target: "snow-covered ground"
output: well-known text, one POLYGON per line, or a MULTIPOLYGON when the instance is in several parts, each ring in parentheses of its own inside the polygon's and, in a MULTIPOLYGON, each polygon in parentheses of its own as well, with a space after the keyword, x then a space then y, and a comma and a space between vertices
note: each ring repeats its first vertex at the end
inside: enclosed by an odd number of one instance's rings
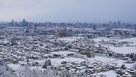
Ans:
POLYGON ((111 39, 104 37, 100 37, 92 39, 96 42, 98 42, 102 40, 109 41, 111 39))
MULTIPOLYGON (((117 64, 118 67, 121 67, 124 63, 127 68, 132 68, 132 66, 136 63, 126 63, 126 61, 118 59, 112 58, 105 56, 96 56, 92 58, 84 58, 86 59, 75 57, 70 56, 72 57, 69 56, 68 58, 67 54, 78 54, 75 52, 73 52, 69 50, 70 51, 59 51, 51 52, 50 54, 46 54, 46 56, 50 55, 55 54, 63 55, 65 57, 63 58, 64 57, 60 58, 62 57, 52 58, 48 58, 51 60, 51 64, 54 66, 60 66, 62 61, 73 62, 80 63, 84 61, 89 61, 91 63, 96 62, 100 62, 105 65, 108 64, 113 64, 113 63, 117 64)), ((121 53, 125 54, 130 53, 136 53, 136 47, 128 47, 124 45, 121 47, 116 47, 112 45, 106 45, 102 44, 102 46, 108 47, 109 49, 110 50, 117 53, 121 53)), ((46 59, 42 58, 43 59, 31 60, 30 59, 30 63, 38 62, 39 65, 35 66, 31 66, 32 69, 38 69, 36 68, 43 69, 42 66, 43 65, 45 64, 45 61, 47 58, 46 59)), ((95 75, 99 75, 98 76, 102 74, 107 75, 107 77, 115 77, 118 75, 114 72, 116 71, 111 70, 106 72, 95 73, 95 75)), ((19 64, 8 64, 8 66, 14 70, 22 69, 23 68, 20 64, 24 62, 25 65, 28 62, 23 61, 18 63, 21 63, 19 64)), ((129 38, 125 39, 113 39, 118 41, 120 42, 124 41, 133 42, 134 46, 136 43, 136 38, 129 38)), ((81 38, 79 37, 63 37, 65 38, 60 38, 57 40, 70 41, 71 41, 71 42, 76 40, 77 39, 81 38)), ((107 41, 112 40, 108 38, 94 38, 96 39, 92 39, 98 44, 98 42, 102 40, 107 41)), ((32 53, 36 55, 37 54, 39 53, 37 51, 36 53, 32 53)))
POLYGON ((95 74, 93 74, 98 76, 96 77, 98 77, 102 74, 107 76, 105 77, 117 77, 117 73, 116 75, 115 71, 111 70, 112 71, 102 72, 95 74))
POLYGON ((136 47, 128 47, 122 46, 124 47, 119 47, 109 46, 109 49, 114 52, 119 53, 125 54, 132 53, 136 53, 136 47))
POLYGON ((65 58, 59 58, 51 59, 52 64, 55 66, 56 66, 60 65, 62 61, 72 62, 76 62, 79 63, 86 60, 78 58, 68 57, 70 58, 67 57, 65 58))
POLYGON ((100 56, 96 56, 93 58, 89 58, 90 61, 100 61, 104 63, 110 63, 116 60, 117 59, 109 58, 100 56))
POLYGON ((119 42, 124 41, 132 42, 136 43, 136 38, 134 37, 135 38, 131 38, 119 39, 115 39, 103 37, 100 37, 92 39, 96 42, 103 40, 105 41, 114 40, 121 41, 119 42))
POLYGON ((51 54, 58 54, 62 55, 67 56, 67 54, 74 54, 76 52, 66 51, 59 51, 55 52, 51 52, 51 54))
POLYGON ((132 68, 132 66, 136 63, 132 63, 128 64, 130 63, 125 63, 125 61, 121 60, 116 60, 118 61, 114 61, 113 63, 117 63, 117 64, 120 68, 124 63, 127 68, 132 68))
POLYGON ((104 57, 100 56, 96 56, 93 58, 92 58, 87 59, 91 62, 99 61, 105 63, 103 64, 108 64, 117 63, 117 66, 121 67, 124 63, 127 68, 132 68, 132 66, 136 63, 130 63, 132 64, 127 63, 129 64, 125 63, 127 61, 117 59, 104 57))
POLYGON ((8 64, 8 66, 14 70, 16 70, 16 71, 22 68, 22 66, 18 64, 8 64))
POLYGON ((129 38, 117 40, 120 41, 125 41, 132 42, 136 44, 136 38, 135 37, 133 38, 129 38))
MULTIPOLYGON (((136 53, 136 50, 135 52, 136 48, 136 47, 129 47, 125 46, 119 47, 115 47, 112 45, 102 45, 109 48, 109 50, 113 51, 113 52, 125 54, 132 53, 136 53)), ((131 42, 133 43, 129 45, 136 45, 136 38, 132 38, 120 39, 113 39, 102 37, 101 38, 97 38, 93 39, 94 41, 98 43, 99 41, 104 40, 104 41, 115 40, 119 42, 128 41, 126 42, 131 42)))
POLYGON ((77 39, 84 38, 82 37, 61 37, 63 38, 59 38, 58 40, 71 41, 75 41, 77 39))

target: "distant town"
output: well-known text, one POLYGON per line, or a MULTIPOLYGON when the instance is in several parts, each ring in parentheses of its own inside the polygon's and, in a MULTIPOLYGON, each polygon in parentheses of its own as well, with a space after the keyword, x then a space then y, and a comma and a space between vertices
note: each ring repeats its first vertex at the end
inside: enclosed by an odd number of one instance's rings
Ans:
POLYGON ((61 23, 45 22, 41 23, 33 22, 29 22, 24 19, 20 22, 17 22, 13 20, 10 22, 1 22, 0 25, 0 77, 136 77, 136 24, 127 23, 123 23, 120 21, 114 22, 110 21, 106 23, 82 23, 78 22, 74 23, 61 23))
POLYGON ((2 29, 1 33, 3 33, 4 35, 3 29, 7 28, 9 32, 11 30, 9 29, 14 29, 18 30, 20 29, 22 30, 13 34, 23 35, 21 34, 25 33, 25 35, 52 35, 65 37, 68 36, 84 36, 90 38, 102 37, 115 38, 126 38, 135 37, 136 35, 135 31, 136 29, 136 24, 125 23, 121 23, 121 21, 114 22, 110 21, 107 23, 82 23, 78 22, 74 23, 62 23, 64 22, 60 23, 46 22, 43 23, 29 22, 24 19, 23 18, 22 22, 16 22, 13 20, 10 22, 1 22, 0 25, 0 29, 2 29))

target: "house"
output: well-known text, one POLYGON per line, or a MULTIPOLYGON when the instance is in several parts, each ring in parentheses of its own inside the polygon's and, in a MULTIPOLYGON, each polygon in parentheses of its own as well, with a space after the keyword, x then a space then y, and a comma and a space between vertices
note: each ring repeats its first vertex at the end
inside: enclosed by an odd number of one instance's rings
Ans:
POLYGON ((94 57, 94 53, 92 52, 81 52, 81 54, 86 55, 86 56, 92 58, 90 57, 94 57))

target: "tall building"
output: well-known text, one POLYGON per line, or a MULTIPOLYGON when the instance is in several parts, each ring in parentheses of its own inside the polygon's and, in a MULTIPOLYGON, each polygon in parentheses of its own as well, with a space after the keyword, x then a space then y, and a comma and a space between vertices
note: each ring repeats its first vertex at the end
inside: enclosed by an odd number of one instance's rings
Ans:
POLYGON ((112 23, 112 21, 109 21, 110 26, 112 23))
POLYGON ((25 23, 26 21, 24 18, 22 22, 25 23))
POLYGON ((27 26, 27 23, 25 19, 23 19, 22 24, 22 26, 27 26))
POLYGON ((12 20, 11 23, 12 27, 15 23, 14 20, 12 20))
POLYGON ((121 22, 119 21, 117 23, 119 27, 121 24, 121 22))

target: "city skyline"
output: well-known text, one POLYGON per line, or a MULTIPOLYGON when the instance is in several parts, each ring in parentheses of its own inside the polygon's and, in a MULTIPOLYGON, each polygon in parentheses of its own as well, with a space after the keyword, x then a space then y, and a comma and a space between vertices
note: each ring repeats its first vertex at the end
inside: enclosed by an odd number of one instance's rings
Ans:
POLYGON ((135 13, 136 13, 135 9, 136 5, 135 6, 136 1, 132 0, 110 0, 101 0, 103 1, 95 0, 26 0, 28 1, 20 0, 0 0, 1 1, 0 6, 0 13, 1 11, 0 18, 0 22, 6 21, 10 21, 13 19, 16 21, 22 21, 22 19, 25 19, 29 21, 36 22, 46 22, 50 21, 51 22, 78 22, 76 21, 83 22, 100 22, 100 23, 112 21, 119 21, 123 22, 136 23, 135 13))

